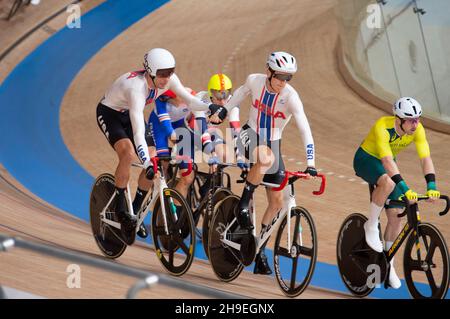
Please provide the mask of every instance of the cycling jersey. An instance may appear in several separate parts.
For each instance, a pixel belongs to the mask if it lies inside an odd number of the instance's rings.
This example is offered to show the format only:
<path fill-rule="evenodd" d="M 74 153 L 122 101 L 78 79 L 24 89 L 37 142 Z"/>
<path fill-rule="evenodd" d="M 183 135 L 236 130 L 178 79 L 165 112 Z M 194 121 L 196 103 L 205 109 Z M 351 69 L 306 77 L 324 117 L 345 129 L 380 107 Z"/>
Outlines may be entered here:
<path fill-rule="evenodd" d="M 281 139 L 283 130 L 290 119 L 293 116 L 302 137 L 305 148 L 308 166 L 315 167 L 315 156 L 314 143 L 309 123 L 304 112 L 303 105 L 298 94 L 293 87 L 288 84 L 285 87 L 280 93 L 273 93 L 268 90 L 266 86 L 267 75 L 261 74 L 250 74 L 245 83 L 234 92 L 233 96 L 224 107 L 229 111 L 239 106 L 247 95 L 251 94 L 252 103 L 247 124 L 260 136 L 262 140 L 272 141 Z"/>
<path fill-rule="evenodd" d="M 181 83 L 176 74 L 173 74 L 170 78 L 167 85 L 164 89 L 150 88 L 145 77 L 145 71 L 141 71 L 131 72 L 124 74 L 117 79 L 106 92 L 100 103 L 115 110 L 121 112 L 129 111 L 129 113 L 133 134 L 134 143 L 140 160 L 146 167 L 150 164 L 150 160 L 147 143 L 145 139 L 145 121 L 143 111 L 145 106 L 152 103 L 155 99 L 166 91 L 170 89 L 182 98 L 191 109 L 200 110 L 207 110 L 209 105 L 199 99 L 189 94 Z"/>
<path fill-rule="evenodd" d="M 399 136 L 395 129 L 395 116 L 386 116 L 379 119 L 371 129 L 369 133 L 362 143 L 361 148 L 369 154 L 379 159 L 388 156 L 396 157 L 396 155 L 414 141 L 420 159 L 430 156 L 430 151 L 423 126 L 420 122 L 416 130 L 412 135 L 407 135 Z"/>

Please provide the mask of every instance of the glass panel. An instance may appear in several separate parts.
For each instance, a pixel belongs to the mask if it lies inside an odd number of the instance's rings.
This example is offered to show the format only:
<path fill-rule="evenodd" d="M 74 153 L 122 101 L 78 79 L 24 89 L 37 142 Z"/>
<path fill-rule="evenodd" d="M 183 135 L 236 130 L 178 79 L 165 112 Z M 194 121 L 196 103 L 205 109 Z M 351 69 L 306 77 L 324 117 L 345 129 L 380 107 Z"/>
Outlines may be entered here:
<path fill-rule="evenodd" d="M 418 8 L 425 9 L 425 14 L 419 16 L 424 36 L 426 46 L 430 60 L 431 68 L 440 108 L 441 116 L 443 120 L 450 122 L 450 33 L 450 1 L 446 0 L 418 0 L 417 3 Z"/>
<path fill-rule="evenodd" d="M 381 13 L 380 7 L 375 0 L 340 0 L 336 10 L 344 58 L 347 68 L 358 82 L 375 95 L 388 101 L 396 99 L 400 94 L 392 59 Z"/>
<path fill-rule="evenodd" d="M 408 0 L 387 0 L 382 9 L 388 37 L 401 94 L 403 96 L 410 96 L 415 98 L 421 103 L 424 108 L 424 113 L 435 117 L 439 116 L 439 109 L 428 60 L 418 16 L 414 11 L 415 5 L 414 1 Z"/>

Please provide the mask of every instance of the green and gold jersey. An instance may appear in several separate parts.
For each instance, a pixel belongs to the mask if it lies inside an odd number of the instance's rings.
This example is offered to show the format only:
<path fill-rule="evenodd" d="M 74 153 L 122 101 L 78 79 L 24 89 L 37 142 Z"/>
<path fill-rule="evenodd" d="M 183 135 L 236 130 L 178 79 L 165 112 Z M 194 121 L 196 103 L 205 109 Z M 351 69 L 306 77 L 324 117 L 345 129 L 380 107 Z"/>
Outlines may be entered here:
<path fill-rule="evenodd" d="M 386 116 L 379 119 L 371 129 L 369 133 L 362 143 L 361 148 L 369 154 L 379 159 L 388 156 L 396 157 L 396 155 L 414 141 L 418 154 L 420 159 L 430 156 L 430 152 L 423 125 L 420 122 L 414 134 L 410 135 L 399 136 L 395 129 L 395 116 Z"/>

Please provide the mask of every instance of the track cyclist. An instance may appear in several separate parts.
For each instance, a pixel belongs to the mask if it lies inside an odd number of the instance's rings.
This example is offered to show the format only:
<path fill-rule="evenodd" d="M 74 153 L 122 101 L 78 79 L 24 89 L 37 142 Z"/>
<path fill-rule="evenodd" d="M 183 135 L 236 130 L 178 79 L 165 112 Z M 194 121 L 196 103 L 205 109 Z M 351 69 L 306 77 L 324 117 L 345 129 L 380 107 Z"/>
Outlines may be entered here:
<path fill-rule="evenodd" d="M 156 145 L 156 151 L 159 156 L 169 156 L 169 139 L 173 142 L 178 142 L 177 151 L 180 155 L 187 155 L 193 159 L 194 157 L 196 146 L 202 149 L 203 153 L 210 155 L 210 160 L 215 160 L 224 162 L 227 157 L 225 143 L 222 135 L 215 126 L 207 123 L 207 116 L 209 112 L 201 111 L 190 111 L 183 99 L 178 96 L 171 91 L 168 91 L 156 100 L 156 107 L 149 117 L 149 130 Z M 222 106 L 231 98 L 232 81 L 224 74 L 219 73 L 213 75 L 208 82 L 208 90 L 196 93 L 187 87 L 186 89 L 189 93 L 195 95 L 206 103 L 211 103 Z M 190 174 L 185 176 L 181 175 L 175 189 L 186 197 L 190 186 L 194 180 L 194 171 Z M 230 124 L 234 131 L 239 129 L 239 110 L 237 109 L 230 113 Z M 184 161 L 180 163 L 181 173 L 187 169 L 187 165 Z M 207 189 L 200 188 L 202 195 L 206 194 Z M 210 184 L 207 179 L 203 185 L 206 186 Z"/>
<path fill-rule="evenodd" d="M 237 140 L 239 152 L 249 159 L 252 166 L 248 173 L 246 183 L 240 200 L 234 212 L 240 226 L 249 231 L 253 229 L 249 208 L 249 202 L 254 191 L 263 180 L 274 185 L 278 185 L 283 181 L 285 168 L 280 150 L 282 131 L 293 115 L 303 140 L 307 159 L 307 168 L 305 172 L 312 176 L 316 176 L 314 143 L 309 123 L 303 109 L 303 105 L 297 92 L 291 85 L 287 84 L 297 71 L 297 63 L 295 57 L 285 52 L 273 52 L 267 57 L 266 74 L 252 74 L 248 76 L 246 82 L 234 92 L 233 96 L 225 105 L 226 111 L 231 111 L 242 103 L 246 96 L 251 95 L 252 105 L 249 112 L 249 119 L 239 133 Z M 261 235 L 267 230 L 276 214 L 282 209 L 283 201 L 283 194 L 267 188 L 268 205 L 262 220 Z M 262 246 L 255 259 L 254 273 L 267 275 L 272 273 L 265 254 L 266 241 Z M 221 111 L 211 117 L 211 121 L 216 122 L 222 120 L 223 115 Z"/>
<path fill-rule="evenodd" d="M 150 156 L 155 156 L 154 143 L 150 140 L 148 144 L 145 137 L 145 121 L 143 111 L 146 105 L 150 104 L 167 90 L 171 90 L 183 98 L 192 110 L 205 110 L 209 108 L 215 111 L 220 107 L 202 101 L 187 92 L 175 72 L 175 60 L 173 56 L 168 50 L 160 48 L 153 48 L 145 54 L 143 63 L 144 69 L 139 71 L 125 73 L 117 79 L 106 92 L 97 107 L 97 123 L 110 144 L 118 155 L 119 163 L 115 172 L 115 177 L 117 197 L 116 213 L 120 222 L 124 225 L 122 234 L 135 227 L 135 221 L 127 210 L 125 191 L 130 175 L 130 168 L 136 153 L 140 161 L 145 167 L 139 177 L 138 186 L 132 207 L 137 211 L 151 186 L 155 171 L 151 163 Z M 148 234 L 142 224 L 137 235 L 145 238 Z"/>
<path fill-rule="evenodd" d="M 401 220 L 397 215 L 401 212 L 401 208 L 394 206 L 385 206 L 387 198 L 398 200 L 403 194 L 410 202 L 416 202 L 418 194 L 409 188 L 401 176 L 396 161 L 397 154 L 413 142 L 415 143 L 427 185 L 427 195 L 432 200 L 438 199 L 441 193 L 436 189 L 435 172 L 424 128 L 420 121 L 422 113 L 422 107 L 416 100 L 410 97 L 403 97 L 396 101 L 393 107 L 393 116 L 386 116 L 379 118 L 356 152 L 354 159 L 354 167 L 356 174 L 371 185 L 377 185 L 372 194 L 369 212 L 369 219 L 364 225 L 366 243 L 374 250 L 381 253 L 383 248 L 378 227 L 380 214 L 384 206 L 388 220 L 384 236 L 385 244 L 384 248 L 387 252 L 391 247 L 395 239 L 402 229 Z M 401 282 L 394 269 L 394 260 L 392 260 L 389 278 L 389 285 L 396 289 L 401 288 Z"/>

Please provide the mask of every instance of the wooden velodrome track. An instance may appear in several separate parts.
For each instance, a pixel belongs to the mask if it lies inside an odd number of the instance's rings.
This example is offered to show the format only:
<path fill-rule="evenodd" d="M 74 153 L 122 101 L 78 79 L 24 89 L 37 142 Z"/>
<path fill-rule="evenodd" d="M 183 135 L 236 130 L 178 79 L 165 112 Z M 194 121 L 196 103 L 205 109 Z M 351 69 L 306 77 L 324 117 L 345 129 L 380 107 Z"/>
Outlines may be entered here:
<path fill-rule="evenodd" d="M 316 164 L 328 178 L 327 192 L 318 198 L 308 195 L 319 184 L 299 182 L 296 200 L 313 214 L 319 238 L 319 261 L 336 265 L 335 254 L 337 233 L 343 220 L 350 212 L 367 210 L 368 199 L 367 186 L 354 176 L 352 166 L 353 154 L 374 121 L 385 114 L 364 101 L 347 86 L 338 72 L 335 51 L 338 35 L 333 9 L 336 4 L 335 0 L 294 0 L 279 2 L 264 0 L 199 1 L 173 0 L 135 24 L 108 44 L 91 59 L 74 79 L 64 98 L 60 114 L 60 127 L 65 143 L 78 163 L 93 176 L 106 171 L 113 172 L 117 162 L 114 153 L 98 129 L 95 120 L 96 103 L 110 83 L 121 73 L 140 68 L 143 53 L 151 47 L 164 47 L 172 51 L 177 60 L 177 73 L 185 84 L 197 90 L 205 89 L 209 75 L 221 71 L 227 73 L 237 88 L 251 72 L 264 72 L 264 64 L 267 53 L 274 50 L 285 50 L 298 57 L 300 70 L 291 83 L 299 91 L 313 131 L 317 153 Z M 0 188 L 0 231 L 96 255 L 100 253 L 93 240 L 88 224 L 43 202 L 30 193 L 2 168 Z M 134 279 L 83 266 L 82 289 L 67 289 L 66 284 L 68 262 L 16 249 L 0 255 L 0 284 L 51 298 L 116 298 L 124 296 Z M 274 280 L 244 272 L 239 279 L 229 284 L 217 281 L 207 261 L 196 260 L 190 270 L 183 278 L 188 281 L 256 298 L 283 298 Z M 50 35 L 48 30 L 57 30 L 63 26 L 66 18 L 61 15 L 36 32 L 6 58 L 0 67 L 1 82 L 17 63 Z M 441 192 L 448 194 L 450 190 L 450 168 L 448 163 L 450 144 L 448 136 L 427 130 Z M 16 16 L 23 24 L 1 22 L 0 36 L 9 44 L 31 25 L 54 12 L 56 4 L 61 8 L 71 1 L 48 0 L 46 5 L 35 8 L 25 24 L 23 15 Z M 117 262 L 155 272 L 163 271 L 153 251 L 141 243 L 129 248 Z M 299 136 L 294 123 L 290 123 L 283 136 L 283 152 L 288 169 L 304 169 L 305 156 L 302 146 L 297 143 Z M 423 190 L 424 182 L 413 146 L 398 156 L 402 174 L 414 189 Z M 138 297 L 155 298 L 195 298 L 200 296 L 184 291 L 159 287 L 153 291 L 142 292 Z M 436 214 L 429 214 L 431 205 L 427 205 L 422 214 L 424 219 L 437 225 L 449 243 L 450 231 L 448 218 L 438 218 Z M 348 295 L 310 286 L 300 298 L 344 298 Z M 103 1 L 96 0 L 82 2 L 83 13 Z M 256 195 L 260 208 L 265 202 L 265 193 L 260 189 Z M 248 112 L 248 103 L 241 107 L 244 121 Z M 397 258 L 397 267 L 401 270 L 401 258 Z M 240 192 L 240 186 L 233 186 L 235 191 Z"/>

